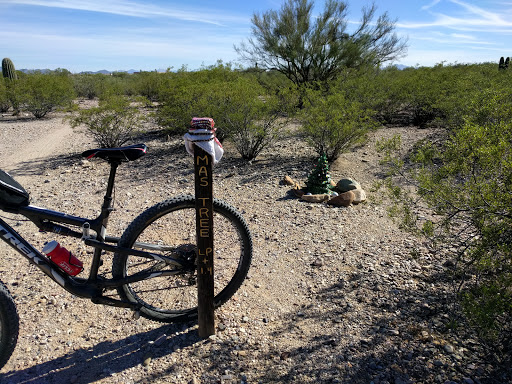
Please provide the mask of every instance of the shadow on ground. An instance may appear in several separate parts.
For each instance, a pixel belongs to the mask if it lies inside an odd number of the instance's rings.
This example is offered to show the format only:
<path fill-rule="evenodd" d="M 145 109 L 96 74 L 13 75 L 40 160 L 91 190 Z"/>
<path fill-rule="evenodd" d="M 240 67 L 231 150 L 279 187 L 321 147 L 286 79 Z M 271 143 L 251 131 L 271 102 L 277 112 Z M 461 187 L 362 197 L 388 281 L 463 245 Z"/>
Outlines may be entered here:
<path fill-rule="evenodd" d="M 56 384 L 73 382 L 83 384 L 92 383 L 119 373 L 143 363 L 146 358 L 156 359 L 170 354 L 174 351 L 194 344 L 201 341 L 196 331 L 179 324 L 172 324 L 163 326 L 148 332 L 140 333 L 114 342 L 108 341 L 102 342 L 89 349 L 80 349 L 62 356 L 23 370 L 0 373 L 0 383 L 25 384 L 31 383 L 38 384 Z M 172 374 L 174 367 L 171 365 L 162 367 L 161 371 L 153 367 L 148 378 L 164 376 Z M 171 338 L 165 335 L 173 335 Z M 84 360 L 87 364 L 83 365 Z"/>
<path fill-rule="evenodd" d="M 485 347 L 453 309 L 454 295 L 442 290 L 398 288 L 393 281 L 376 284 L 377 278 L 371 273 L 354 274 L 350 279 L 340 281 L 315 293 L 312 304 L 296 313 L 290 314 L 287 322 L 273 333 L 274 340 L 294 337 L 301 340 L 300 347 L 284 351 L 272 350 L 262 359 L 273 362 L 259 381 L 266 383 L 293 383 L 298 382 L 366 384 L 371 383 L 401 384 L 424 383 L 471 383 L 504 384 L 512 382 L 512 371 L 509 356 L 499 356 L 498 352 Z M 440 282 L 448 283 L 446 274 L 438 272 L 424 278 L 426 286 Z M 323 331 L 310 334 L 302 332 L 302 328 L 310 329 L 312 323 Z M 454 352 L 448 352 L 447 344 L 454 346 Z M 377 295 L 368 293 L 377 290 Z"/>

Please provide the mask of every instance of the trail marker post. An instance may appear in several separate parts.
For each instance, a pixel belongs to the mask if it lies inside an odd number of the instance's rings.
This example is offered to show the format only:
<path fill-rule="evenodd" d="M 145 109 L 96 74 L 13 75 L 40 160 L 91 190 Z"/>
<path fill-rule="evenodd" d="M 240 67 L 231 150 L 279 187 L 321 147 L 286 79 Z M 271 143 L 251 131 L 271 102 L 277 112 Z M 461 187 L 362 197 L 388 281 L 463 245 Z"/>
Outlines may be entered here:
<path fill-rule="evenodd" d="M 214 303 L 214 243 L 213 220 L 213 178 L 212 174 L 213 164 L 219 161 L 223 153 L 222 147 L 215 137 L 214 120 L 209 118 L 194 118 L 191 123 L 191 127 L 188 134 L 184 137 L 187 150 L 194 159 L 196 217 L 197 266 L 198 308 L 199 337 L 206 338 L 215 334 Z"/>
<path fill-rule="evenodd" d="M 214 271 L 213 254 L 214 248 L 213 235 L 213 203 L 212 172 L 212 160 L 211 156 L 198 146 L 194 146 L 195 197 L 196 201 L 196 222 L 197 256 L 198 314 L 199 334 L 200 337 L 205 338 L 215 333 L 214 308 L 213 300 L 214 298 Z"/>

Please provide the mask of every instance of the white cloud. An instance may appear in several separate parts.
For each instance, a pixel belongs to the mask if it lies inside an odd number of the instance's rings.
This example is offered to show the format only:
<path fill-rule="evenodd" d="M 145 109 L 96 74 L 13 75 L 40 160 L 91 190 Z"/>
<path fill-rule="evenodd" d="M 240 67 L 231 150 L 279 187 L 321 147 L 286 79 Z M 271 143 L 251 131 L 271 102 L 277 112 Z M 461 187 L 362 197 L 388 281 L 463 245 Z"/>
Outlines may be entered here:
<path fill-rule="evenodd" d="M 230 22 L 235 22 L 246 23 L 250 21 L 246 18 L 230 14 L 225 12 L 218 12 L 213 9 L 207 10 L 203 10 L 187 8 L 182 5 L 177 5 L 169 2 L 166 7 L 140 2 L 132 1 L 110 0 L 86 0 L 82 1 L 78 0 L 3 0 L 3 4 L 39 6 L 44 7 L 69 9 L 110 14 L 142 18 L 148 18 L 163 17 L 208 24 L 219 25 L 224 25 Z"/>
<path fill-rule="evenodd" d="M 36 29 L 26 29 L 21 32 L 6 27 L 3 37 L 10 40 L 12 47 L 21 47 L 11 49 L 10 57 L 16 58 L 17 68 L 51 68 L 64 67 L 74 72 L 105 69 L 113 70 L 122 69 L 137 69 L 150 70 L 171 67 L 178 68 L 184 64 L 188 64 L 190 69 L 199 68 L 202 63 L 214 64 L 219 58 L 226 62 L 236 60 L 236 54 L 233 48 L 233 42 L 241 39 L 242 35 L 211 35 L 205 36 L 189 28 L 180 28 L 174 32 L 170 30 L 163 35 L 149 37 L 136 29 L 124 34 L 66 35 L 49 32 L 42 33 Z"/>
<path fill-rule="evenodd" d="M 500 44 L 494 42 L 490 42 L 476 39 L 472 37 L 462 36 L 455 34 L 449 34 L 435 33 L 430 35 L 417 35 L 410 38 L 415 40 L 431 42 L 438 44 L 459 46 L 462 45 L 470 45 L 474 47 L 491 47 L 493 46 L 498 47 Z"/>
<path fill-rule="evenodd" d="M 420 8 L 423 10 L 427 10 L 438 4 L 441 0 L 434 0 L 433 2 L 429 4 L 422 7 Z"/>
<path fill-rule="evenodd" d="M 452 36 L 452 37 L 457 39 L 470 40 L 473 42 L 474 41 L 478 39 L 474 36 L 463 34 L 454 33 L 450 35 Z"/>
<path fill-rule="evenodd" d="M 447 0 L 461 8 L 459 12 L 453 15 L 439 12 L 435 12 L 431 9 L 440 2 L 437 0 L 426 6 L 422 7 L 422 10 L 426 10 L 433 17 L 433 21 L 423 22 L 403 22 L 397 23 L 397 27 L 408 29 L 420 29 L 440 27 L 463 31 L 479 31 L 488 32 L 490 28 L 494 30 L 498 28 L 506 29 L 510 28 L 512 33 L 512 20 L 503 18 L 503 14 L 512 11 L 512 9 L 505 10 L 501 8 L 500 12 L 493 12 L 459 0 Z"/>

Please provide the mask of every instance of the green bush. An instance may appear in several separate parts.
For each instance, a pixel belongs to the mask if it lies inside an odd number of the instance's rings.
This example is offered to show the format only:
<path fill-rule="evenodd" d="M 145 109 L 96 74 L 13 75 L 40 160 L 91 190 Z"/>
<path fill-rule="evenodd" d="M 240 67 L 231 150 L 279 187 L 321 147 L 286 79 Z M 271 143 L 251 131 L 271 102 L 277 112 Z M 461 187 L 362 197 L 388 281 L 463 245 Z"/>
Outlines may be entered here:
<path fill-rule="evenodd" d="M 72 76 L 74 89 L 78 97 L 87 99 L 92 100 L 98 96 L 98 84 L 101 80 L 104 75 L 98 74 L 78 74 Z"/>
<path fill-rule="evenodd" d="M 41 118 L 45 116 L 56 109 L 70 106 L 75 96 L 71 79 L 67 74 L 60 71 L 56 71 L 52 73 L 45 74 L 38 72 L 32 73 L 22 79 L 19 80 L 18 89 L 20 101 L 24 108 L 33 114 L 37 118 Z"/>
<path fill-rule="evenodd" d="M 376 123 L 373 117 L 373 112 L 362 107 L 360 102 L 347 99 L 341 92 L 337 92 L 325 95 L 320 91 L 307 90 L 304 108 L 301 113 L 300 117 L 302 121 L 302 130 L 310 143 L 319 155 L 326 154 L 328 161 L 331 162 L 338 158 L 340 154 L 346 151 L 351 147 L 365 141 L 367 132 L 376 127 Z"/>
<path fill-rule="evenodd" d="M 75 95 L 72 82 L 69 76 L 65 73 L 57 71 L 52 73 L 46 74 L 36 72 L 25 77 L 19 81 L 20 100 L 24 108 L 30 112 L 39 119 L 58 108 L 69 107 L 73 101 Z"/>
<path fill-rule="evenodd" d="M 100 75 L 96 84 L 96 93 L 98 98 L 107 98 L 111 95 L 127 95 L 128 79 L 129 74 L 123 74 L 121 75 Z"/>
<path fill-rule="evenodd" d="M 291 98 L 283 96 L 289 92 L 284 90 L 280 93 L 267 91 L 272 88 L 267 81 L 265 88 L 254 73 L 231 70 L 231 66 L 218 63 L 216 66 L 205 68 L 195 72 L 178 71 L 177 73 L 170 73 L 165 78 L 159 97 L 159 106 L 157 112 L 157 121 L 172 134 L 183 134 L 188 130 L 190 122 L 193 117 L 210 117 L 215 120 L 217 129 L 217 137 L 222 141 L 229 137 L 243 158 L 247 160 L 252 160 L 265 148 L 274 142 L 284 121 L 282 117 L 288 113 Z"/>
<path fill-rule="evenodd" d="M 427 161 L 418 177 L 421 194 L 440 218 L 437 223 L 438 235 L 443 243 L 449 243 L 458 250 L 458 257 L 467 279 L 465 287 L 465 305 L 469 313 L 478 314 L 474 319 L 482 329 L 497 330 L 503 319 L 512 320 L 512 193 L 512 122 L 503 120 L 499 122 L 481 125 L 468 122 L 451 137 L 434 155 L 424 156 Z M 482 306 L 483 297 L 489 304 L 491 300 L 494 305 Z M 485 105 L 484 109 L 494 109 L 493 106 Z"/>
<path fill-rule="evenodd" d="M 460 127 L 464 122 L 464 117 L 471 112 L 473 102 L 485 89 L 505 89 L 512 85 L 510 77 L 504 76 L 496 70 L 494 65 L 483 64 L 463 65 L 448 65 L 441 64 L 431 67 L 407 68 L 403 70 L 399 70 L 393 67 L 382 70 L 375 73 L 369 72 L 360 81 L 358 76 L 350 76 L 349 83 L 365 82 L 369 92 L 363 93 L 350 93 L 350 97 L 354 96 L 359 98 L 367 107 L 375 110 L 377 118 L 384 124 L 411 124 L 422 127 L 432 125 L 451 128 Z"/>
<path fill-rule="evenodd" d="M 153 72 L 141 72 L 133 74 L 129 80 L 130 86 L 128 93 L 135 95 L 143 96 L 152 102 L 158 101 L 163 85 L 164 87 L 165 80 L 168 74 Z"/>
<path fill-rule="evenodd" d="M 178 73 L 167 79 L 167 86 L 162 88 L 159 97 L 160 102 L 156 114 L 157 122 L 166 129 L 169 134 L 183 134 L 188 131 L 191 119 L 194 117 L 211 117 L 210 105 L 206 104 L 205 94 L 208 90 L 208 85 L 192 81 L 187 75 Z"/>
<path fill-rule="evenodd" d="M 288 106 L 277 95 L 265 95 L 265 89 L 252 79 L 240 77 L 236 81 L 225 83 L 212 91 L 208 96 L 208 102 L 216 108 L 211 114 L 221 128 L 224 135 L 231 139 L 242 158 L 249 161 L 254 159 L 266 148 L 274 143 L 285 123 L 284 116 Z"/>
<path fill-rule="evenodd" d="M 390 191 L 402 206 L 394 211 L 403 215 L 404 225 L 415 231 L 420 231 L 431 240 L 431 245 L 451 250 L 449 257 L 455 259 L 454 281 L 461 299 L 462 306 L 470 319 L 484 336 L 506 343 L 512 332 L 512 122 L 512 92 L 501 89 L 487 89 L 481 93 L 475 92 L 460 126 L 454 126 L 432 139 L 423 142 L 408 156 L 407 169 L 402 161 L 385 156 L 396 176 L 406 174 L 408 180 L 415 180 L 418 196 L 411 196 L 396 184 L 390 184 Z M 429 220 L 419 220 L 416 216 L 418 205 L 423 212 L 427 206 L 430 210 Z M 389 142 L 384 149 L 393 150 Z"/>
<path fill-rule="evenodd" d="M 219 63 L 217 65 L 192 72 L 188 72 L 183 68 L 175 73 L 169 73 L 163 79 L 158 98 L 159 104 L 156 114 L 157 122 L 171 134 L 183 134 L 188 130 L 192 117 L 218 117 L 219 102 L 211 97 L 213 93 L 217 94 L 215 90 L 235 80 L 242 74 L 232 70 L 230 66 Z M 223 140 L 225 136 L 221 126 L 217 132 L 219 139 Z"/>
<path fill-rule="evenodd" d="M 132 103 L 131 99 L 118 95 L 109 95 L 99 100 L 99 106 L 88 109 L 81 110 L 76 114 L 69 118 L 72 127 L 85 126 L 88 133 L 92 136 L 99 146 L 107 148 L 119 147 L 126 143 L 138 132 L 142 130 L 144 118 L 141 115 L 138 107 Z"/>
<path fill-rule="evenodd" d="M 4 113 L 8 111 L 9 109 L 11 104 L 8 95 L 7 88 L 6 86 L 3 78 L 0 78 L 0 113 Z"/>

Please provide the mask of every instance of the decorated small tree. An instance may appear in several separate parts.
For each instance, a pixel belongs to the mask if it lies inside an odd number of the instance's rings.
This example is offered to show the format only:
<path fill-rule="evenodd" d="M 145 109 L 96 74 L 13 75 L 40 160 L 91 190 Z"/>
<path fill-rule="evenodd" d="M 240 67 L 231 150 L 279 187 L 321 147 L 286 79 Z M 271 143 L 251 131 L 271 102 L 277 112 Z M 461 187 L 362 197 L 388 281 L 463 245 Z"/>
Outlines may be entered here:
<path fill-rule="evenodd" d="M 308 193 L 315 194 L 326 194 L 330 193 L 331 186 L 331 178 L 329 172 L 329 168 L 326 154 L 322 152 L 322 155 L 318 158 L 317 163 L 314 168 L 310 174 L 306 183 L 306 189 Z"/>

